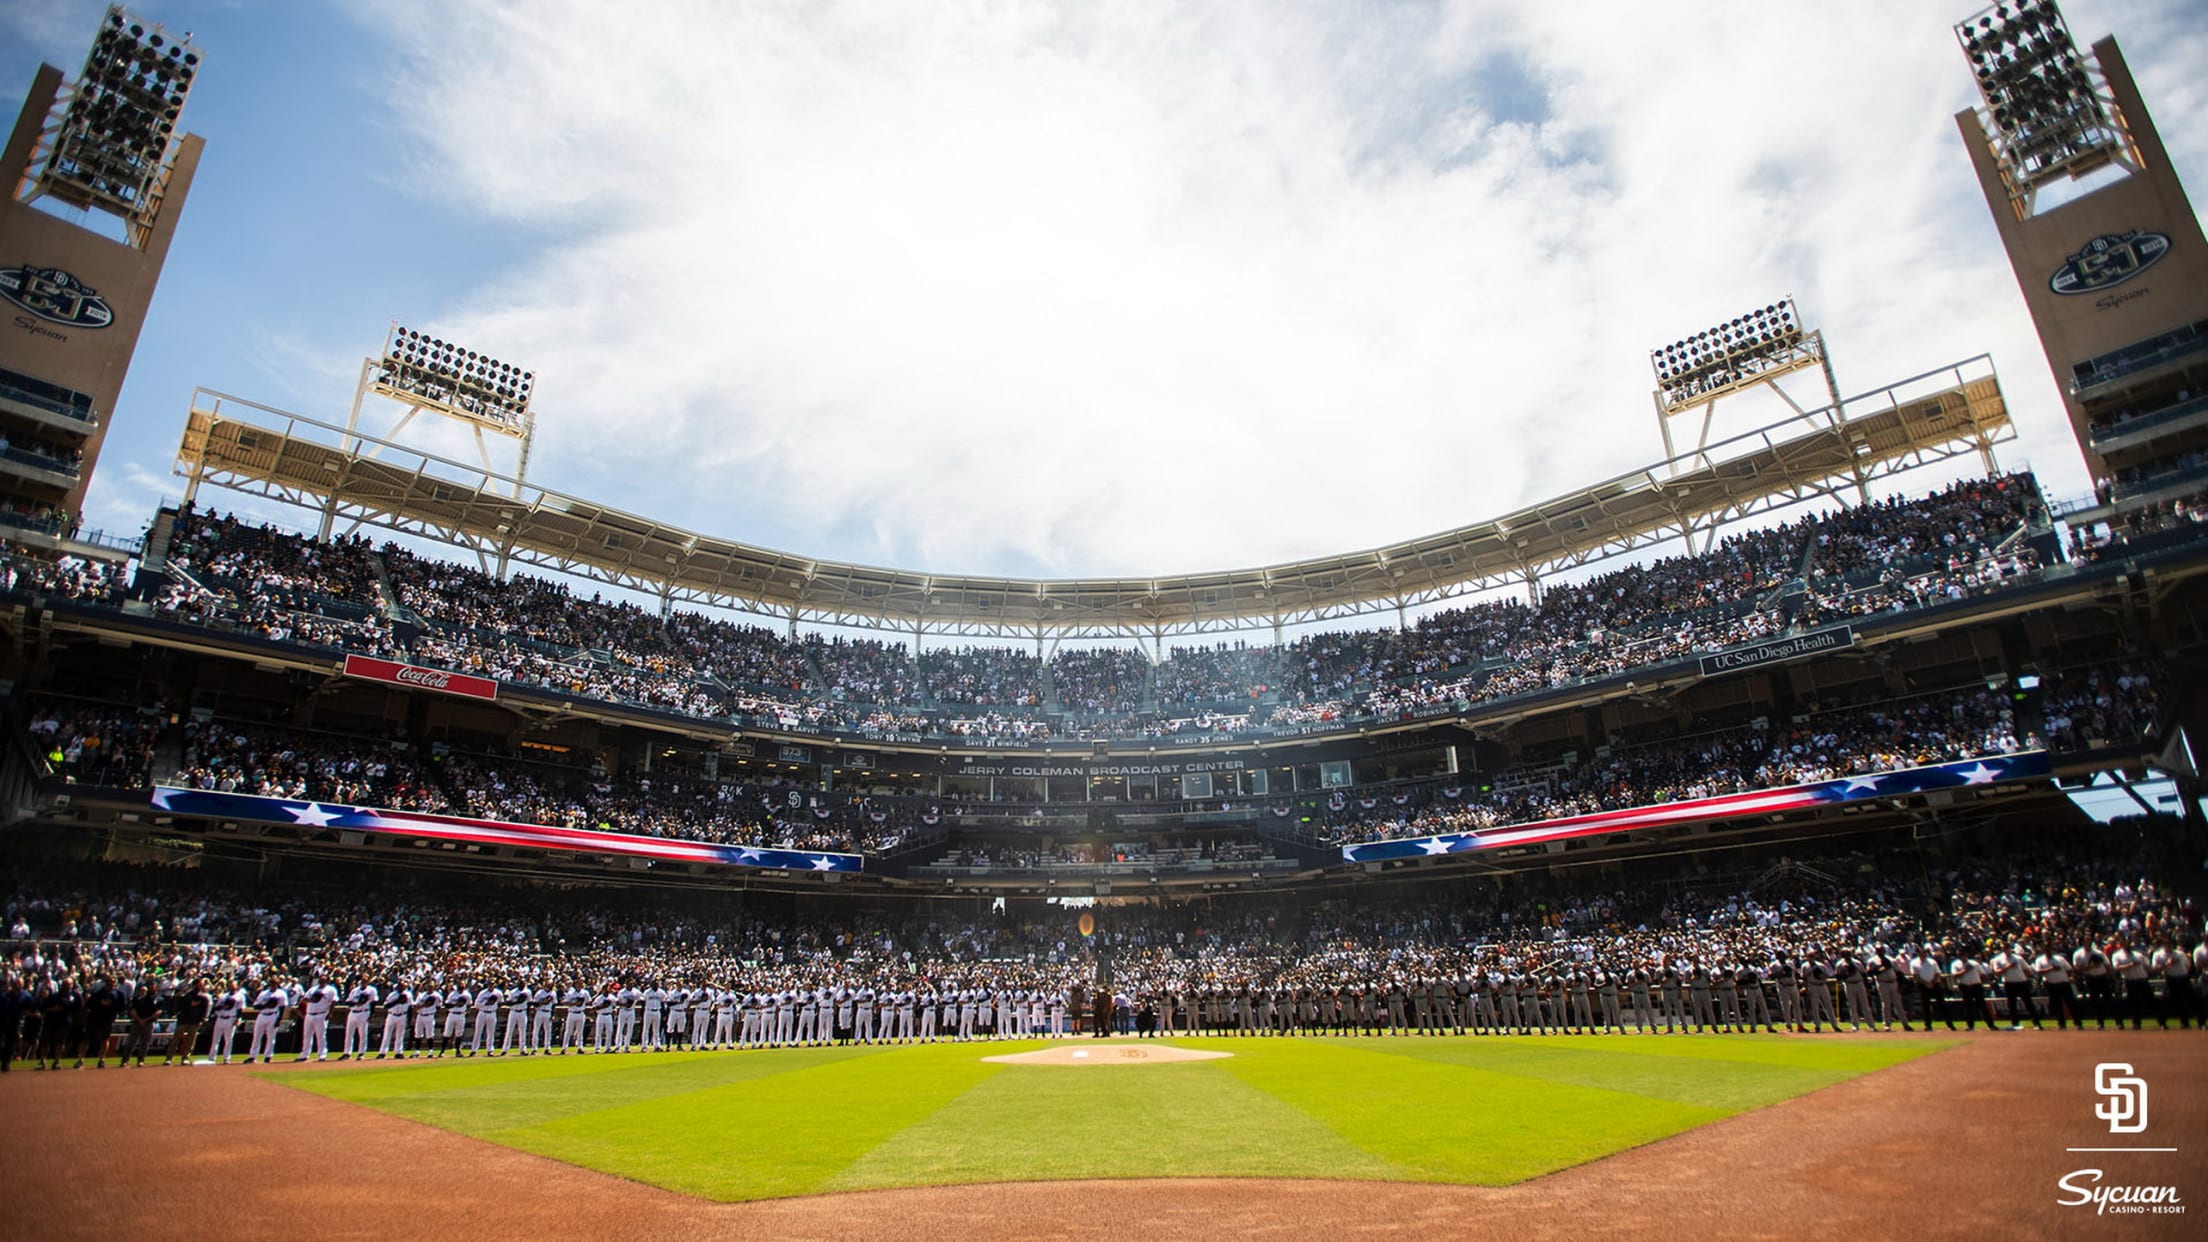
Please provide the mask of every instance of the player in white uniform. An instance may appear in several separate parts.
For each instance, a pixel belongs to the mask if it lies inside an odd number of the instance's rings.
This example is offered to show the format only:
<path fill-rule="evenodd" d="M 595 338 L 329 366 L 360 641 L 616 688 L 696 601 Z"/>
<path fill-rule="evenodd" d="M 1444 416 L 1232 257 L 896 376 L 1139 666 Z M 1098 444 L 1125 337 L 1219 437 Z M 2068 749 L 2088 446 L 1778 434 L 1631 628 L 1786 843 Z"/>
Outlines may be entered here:
<path fill-rule="evenodd" d="M 413 1037 L 416 1051 L 423 1055 L 434 1055 L 435 1043 L 438 1030 L 437 1013 L 442 1000 L 441 994 L 434 988 L 424 987 L 414 991 L 413 1022 Z"/>
<path fill-rule="evenodd" d="M 687 1042 L 689 999 L 687 989 L 678 988 L 667 991 L 665 1000 L 666 1008 L 664 1023 L 665 1042 L 671 1047 L 678 1048 Z"/>
<path fill-rule="evenodd" d="M 327 1026 L 330 1013 L 338 998 L 337 989 L 317 977 L 301 1002 L 303 1011 L 301 1045 L 297 1060 L 304 1061 L 313 1056 L 320 1060 L 328 1060 Z"/>
<path fill-rule="evenodd" d="M 530 1045 L 532 1050 L 549 1053 L 553 1047 L 553 1029 L 554 1013 L 557 997 L 549 985 L 540 982 L 530 995 L 531 1027 Z"/>
<path fill-rule="evenodd" d="M 617 995 L 615 1048 L 625 1051 L 635 1046 L 635 1036 L 642 1000 L 641 992 L 632 987 L 625 987 Z"/>
<path fill-rule="evenodd" d="M 236 1026 L 247 1004 L 248 997 L 243 987 L 234 987 L 216 995 L 211 1009 L 212 1021 L 209 1049 L 209 1060 L 229 1064 L 232 1054 Z"/>
<path fill-rule="evenodd" d="M 614 1034 L 615 1012 L 618 1002 L 616 994 L 609 988 L 594 992 L 587 1005 L 593 1016 L 591 1050 L 594 1054 L 610 1051 Z"/>
<path fill-rule="evenodd" d="M 583 1022 L 590 1009 L 590 992 L 571 986 L 561 999 L 567 1008 L 567 1021 L 563 1021 L 559 1030 L 559 1055 L 566 1056 L 572 1052 L 580 1056 L 583 1049 Z"/>
<path fill-rule="evenodd" d="M 854 1034 L 855 1042 L 865 1044 L 874 1042 L 874 1026 L 876 1003 L 876 997 L 872 988 L 862 988 L 856 994 L 854 1007 L 855 1011 Z"/>
<path fill-rule="evenodd" d="M 819 1007 L 819 995 L 816 991 L 806 990 L 799 993 L 794 1040 L 799 1044 L 810 1044 L 814 1039 Z"/>
<path fill-rule="evenodd" d="M 441 1057 L 449 1053 L 456 1055 L 460 1054 L 465 1036 L 472 999 L 467 989 L 456 982 L 446 993 L 443 999 L 445 1013 L 441 1039 L 435 1055 Z"/>
<path fill-rule="evenodd" d="M 486 1054 L 493 1052 L 497 1038 L 497 1017 L 500 993 L 486 982 L 476 993 L 472 1002 L 474 1020 L 467 1055 Z"/>
<path fill-rule="evenodd" d="M 501 999 L 506 1011 L 505 1035 L 497 1053 L 502 1056 L 511 1051 L 525 1055 L 529 1050 L 529 992 L 518 985 L 507 990 Z"/>
<path fill-rule="evenodd" d="M 357 981 L 345 996 L 348 1011 L 340 1059 L 367 1056 L 369 1049 L 369 1025 L 373 1010 L 381 995 L 373 985 Z"/>
<path fill-rule="evenodd" d="M 264 1063 L 271 1061 L 276 1042 L 277 1026 L 291 1002 L 287 991 L 272 982 L 262 988 L 254 999 L 255 1020 L 246 1063 L 251 1064 L 257 1055 Z"/>
<path fill-rule="evenodd" d="M 693 991 L 691 1000 L 690 1043 L 693 1048 L 702 1048 L 707 1044 L 710 1033 L 709 1025 L 713 1011 L 713 989 L 702 985 Z"/>
<path fill-rule="evenodd" d="M 388 1056 L 404 1057 L 406 1053 L 406 1039 L 413 998 L 409 990 L 402 985 L 395 985 L 384 997 L 386 1017 L 376 1059 L 384 1059 Z"/>
<path fill-rule="evenodd" d="M 666 1037 L 664 1023 L 668 993 L 655 982 L 642 991 L 643 1011 L 642 1045 L 649 1051 L 663 1051 L 666 1047 Z"/>
<path fill-rule="evenodd" d="M 737 994 L 728 990 L 716 990 L 713 1000 L 714 1028 L 712 1041 L 715 1048 L 729 1047 L 735 1035 Z"/>

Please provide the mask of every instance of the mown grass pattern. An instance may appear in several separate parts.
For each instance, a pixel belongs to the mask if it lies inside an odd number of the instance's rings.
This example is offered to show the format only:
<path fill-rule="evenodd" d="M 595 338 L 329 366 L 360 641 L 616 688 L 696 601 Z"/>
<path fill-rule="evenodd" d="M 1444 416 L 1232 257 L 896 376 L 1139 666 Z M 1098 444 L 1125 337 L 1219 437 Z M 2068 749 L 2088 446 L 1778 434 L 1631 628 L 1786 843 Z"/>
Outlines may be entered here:
<path fill-rule="evenodd" d="M 1786 1099 L 1949 1046 L 1928 1041 L 1685 1036 L 1642 1038 L 1446 1038 L 1176 1039 L 1180 1045 L 1234 1053 L 1232 1059 L 1150 1066 L 1073 1068 L 1003 1065 L 980 1058 L 1045 1046 L 1044 1041 L 403 1063 L 271 1076 L 278 1082 L 554 1159 L 710 1199 L 732 1201 L 846 1190 L 1017 1180 L 1202 1176 L 1312 1177 L 1508 1185 Z"/>

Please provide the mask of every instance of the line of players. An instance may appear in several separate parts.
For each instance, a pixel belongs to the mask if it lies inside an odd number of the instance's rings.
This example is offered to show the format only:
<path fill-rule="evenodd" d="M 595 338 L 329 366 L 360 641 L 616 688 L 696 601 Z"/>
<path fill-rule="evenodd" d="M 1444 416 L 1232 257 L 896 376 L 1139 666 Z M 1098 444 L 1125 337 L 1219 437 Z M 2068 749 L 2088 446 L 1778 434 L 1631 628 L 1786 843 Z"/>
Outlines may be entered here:
<path fill-rule="evenodd" d="M 1090 1031 L 1140 1034 L 1384 1032 L 1392 1034 L 1796 1030 L 1913 1028 L 1906 987 L 1922 1023 L 1997 1024 L 1993 997 L 2003 998 L 2011 1025 L 2052 1017 L 2060 1027 L 2086 1019 L 2191 1024 L 2200 1006 L 2191 975 L 2208 964 L 2208 945 L 2197 951 L 2029 953 L 2020 944 L 1985 961 L 1932 948 L 1811 954 L 1798 961 L 1647 961 L 1614 972 L 1592 962 L 1525 971 L 1497 968 L 1454 979 L 1400 975 L 1346 986 L 1161 986 L 1115 997 L 1107 1020 L 1100 1005 Z M 210 1056 L 227 1064 L 241 1018 L 251 1012 L 254 1030 L 245 1060 L 272 1060 L 280 1018 L 296 1008 L 301 1024 L 300 1060 L 329 1058 L 329 1020 L 341 1002 L 346 1017 L 338 1058 L 495 1055 L 1069 1036 L 1090 1005 L 1077 993 L 975 986 L 898 990 L 840 986 L 751 993 L 707 987 L 509 988 L 378 988 L 357 980 L 345 992 L 317 978 L 295 996 L 279 983 L 267 983 L 249 1003 L 242 988 L 213 998 Z"/>
<path fill-rule="evenodd" d="M 1067 993 L 968 990 L 879 992 L 869 987 L 743 993 L 711 988 L 628 987 L 593 991 L 576 988 L 392 988 L 386 992 L 357 980 L 345 991 L 317 978 L 296 993 L 279 982 L 265 985 L 250 999 L 242 988 L 212 998 L 209 1056 L 228 1065 L 239 1027 L 250 1014 L 253 1034 L 244 1061 L 272 1061 L 279 1023 L 289 1011 L 299 1018 L 301 1060 L 332 1060 L 328 1033 L 333 1014 L 342 1004 L 345 1016 L 337 1060 L 613 1051 L 1050 1037 L 1072 1034 Z M 179 1043 L 196 1033 L 179 1030 Z"/>

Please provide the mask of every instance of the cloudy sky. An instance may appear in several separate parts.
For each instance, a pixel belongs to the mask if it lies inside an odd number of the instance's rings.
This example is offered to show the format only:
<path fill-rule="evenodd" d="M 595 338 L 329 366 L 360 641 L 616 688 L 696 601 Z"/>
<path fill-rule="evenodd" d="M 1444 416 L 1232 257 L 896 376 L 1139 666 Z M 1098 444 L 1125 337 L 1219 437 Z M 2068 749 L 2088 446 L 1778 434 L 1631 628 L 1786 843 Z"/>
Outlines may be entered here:
<path fill-rule="evenodd" d="M 1152 573 L 1262 563 L 1371 545 L 1477 520 L 1658 459 L 1647 350 L 1787 293 L 1827 335 L 1848 393 L 1991 352 L 2025 436 L 2003 464 L 2035 466 L 2058 495 L 2085 490 L 2050 381 L 1951 118 L 1976 97 L 1950 29 L 1972 3 L 1728 4 L 745 4 L 571 0 L 148 1 L 139 14 L 193 34 L 207 58 L 185 119 L 208 149 L 89 504 L 91 523 L 135 531 L 161 495 L 195 384 L 341 421 L 360 364 L 395 318 L 538 370 L 535 481 L 665 520 L 807 554 L 930 570 L 1037 575 Z M 2117 33 L 2189 181 L 2208 187 L 2207 83 L 2208 9 L 2195 2 L 2067 4 L 2081 42 Z M 76 71 L 102 7 L 86 0 L 0 0 L 0 87 L 20 92 L 42 58 Z"/>

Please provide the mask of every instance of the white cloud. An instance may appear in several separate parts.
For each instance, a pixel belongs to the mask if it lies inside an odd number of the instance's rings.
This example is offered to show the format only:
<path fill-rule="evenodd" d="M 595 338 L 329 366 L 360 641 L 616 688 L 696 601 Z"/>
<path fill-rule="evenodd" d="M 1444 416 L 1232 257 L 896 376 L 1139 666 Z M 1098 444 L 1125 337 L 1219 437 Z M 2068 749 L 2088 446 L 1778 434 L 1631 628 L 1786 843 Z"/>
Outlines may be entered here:
<path fill-rule="evenodd" d="M 1830 333 L 1843 386 L 1854 392 L 1990 349 L 2041 467 L 2061 491 L 2082 487 L 2047 377 L 1950 117 L 1973 96 L 1944 11 L 1918 2 L 1766 9 L 1489 4 L 1381 9 L 1010 4 L 785 6 L 392 0 L 372 22 L 401 41 L 393 99 L 424 143 L 420 184 L 555 239 L 491 290 L 456 290 L 442 329 L 542 371 L 538 479 L 651 515 L 803 552 L 937 570 L 1061 574 L 1171 572 L 1334 552 L 1457 525 L 1654 460 L 1659 445 L 1647 399 L 1646 349 L 1785 292 Z M 2080 32 L 2153 25 L 2170 48 L 2201 47 L 2186 13 L 2077 6 Z M 2168 127 L 2202 88 L 2155 47 L 2132 52 Z"/>

